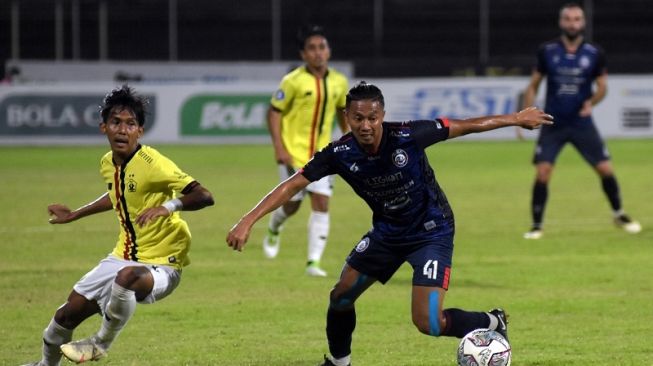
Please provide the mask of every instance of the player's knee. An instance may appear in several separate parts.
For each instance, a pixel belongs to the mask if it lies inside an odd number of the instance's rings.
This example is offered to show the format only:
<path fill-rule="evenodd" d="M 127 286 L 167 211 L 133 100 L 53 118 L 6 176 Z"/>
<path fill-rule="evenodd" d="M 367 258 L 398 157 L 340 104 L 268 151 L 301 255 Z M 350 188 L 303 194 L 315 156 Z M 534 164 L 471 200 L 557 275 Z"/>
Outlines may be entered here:
<path fill-rule="evenodd" d="M 604 161 L 600 162 L 594 167 L 597 173 L 603 178 L 613 177 L 614 176 L 614 172 L 611 164 L 609 160 L 608 161 Z"/>
<path fill-rule="evenodd" d="M 536 178 L 536 182 L 540 184 L 547 184 L 550 180 L 552 174 L 552 170 L 553 170 L 552 166 L 546 165 L 544 166 L 539 166 L 537 167 Z"/>
<path fill-rule="evenodd" d="M 312 194 L 312 207 L 313 211 L 321 212 L 326 213 L 328 212 L 329 204 L 329 197 L 327 196 L 322 195 L 318 194 Z"/>
<path fill-rule="evenodd" d="M 330 302 L 329 307 L 334 310 L 338 311 L 342 311 L 350 309 L 354 306 L 354 299 L 348 296 L 347 297 L 347 293 L 340 293 L 334 289 L 330 294 Z"/>
<path fill-rule="evenodd" d="M 57 310 L 54 315 L 54 320 L 60 325 L 65 326 L 67 322 L 69 317 L 67 315 L 65 310 L 65 306 L 63 306 L 58 309 Z"/>
<path fill-rule="evenodd" d="M 284 213 L 288 216 L 290 216 L 296 213 L 300 207 L 301 203 L 301 201 L 290 201 L 283 205 L 283 207 Z"/>
<path fill-rule="evenodd" d="M 441 329 L 445 328 L 441 319 L 432 319 L 428 316 L 419 316 L 413 315 L 413 323 L 420 333 L 432 336 L 436 336 L 436 337 L 441 335 Z"/>
<path fill-rule="evenodd" d="M 67 303 L 61 306 L 55 313 L 53 317 L 56 323 L 63 327 L 67 329 L 73 329 L 77 327 L 81 321 L 76 313 Z"/>
<path fill-rule="evenodd" d="M 417 317 L 413 316 L 413 323 L 418 330 L 420 332 L 424 334 L 430 335 L 430 325 L 428 319 L 424 319 L 423 317 Z"/>
<path fill-rule="evenodd" d="M 147 270 L 145 267 L 139 267 L 129 266 L 121 269 L 117 274 L 115 278 L 114 282 L 126 289 L 131 289 L 133 286 L 141 277 Z"/>

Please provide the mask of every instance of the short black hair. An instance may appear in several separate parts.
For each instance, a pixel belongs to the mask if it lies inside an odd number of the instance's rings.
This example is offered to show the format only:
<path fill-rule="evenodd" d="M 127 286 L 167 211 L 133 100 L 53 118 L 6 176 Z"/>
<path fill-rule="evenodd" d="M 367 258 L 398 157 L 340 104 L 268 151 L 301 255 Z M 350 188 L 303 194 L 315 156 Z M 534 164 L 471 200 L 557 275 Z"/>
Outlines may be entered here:
<path fill-rule="evenodd" d="M 364 81 L 360 81 L 360 82 L 350 89 L 346 97 L 346 108 L 348 108 L 352 101 L 369 100 L 374 101 L 378 101 L 383 108 L 385 106 L 384 97 L 380 89 L 376 85 L 368 83 Z"/>
<path fill-rule="evenodd" d="M 309 38 L 313 36 L 321 36 L 327 40 L 326 34 L 323 27 L 319 25 L 313 24 L 303 25 L 298 31 L 297 36 L 297 44 L 299 51 L 304 50 L 306 41 Z"/>
<path fill-rule="evenodd" d="M 582 10 L 583 10 L 583 8 L 580 3 L 576 2 L 567 2 L 560 7 L 560 12 L 561 12 L 566 9 L 571 8 L 578 8 Z"/>
<path fill-rule="evenodd" d="M 106 123 L 112 110 L 117 107 L 124 109 L 128 109 L 132 111 L 136 118 L 140 127 L 144 126 L 145 122 L 145 116 L 147 113 L 146 106 L 149 102 L 146 98 L 136 94 L 134 90 L 126 84 L 118 88 L 113 89 L 110 93 L 106 95 L 100 108 L 100 113 L 103 123 Z"/>

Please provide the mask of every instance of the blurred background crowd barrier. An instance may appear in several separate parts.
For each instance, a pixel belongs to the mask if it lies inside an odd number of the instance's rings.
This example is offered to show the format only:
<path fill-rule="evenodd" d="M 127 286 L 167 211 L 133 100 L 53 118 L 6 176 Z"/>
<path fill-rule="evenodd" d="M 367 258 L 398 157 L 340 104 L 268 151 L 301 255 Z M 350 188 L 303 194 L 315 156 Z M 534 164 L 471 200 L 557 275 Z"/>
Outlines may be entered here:
<path fill-rule="evenodd" d="M 379 84 L 387 96 L 389 121 L 447 116 L 457 118 L 486 114 L 508 113 L 517 109 L 540 43 L 558 37 L 558 9 L 566 0 L 517 1 L 513 0 L 375 0 L 348 1 L 252 0 L 229 1 L 221 0 L 8 0 L 0 2 L 0 62 L 4 78 L 0 87 L 0 144 L 103 142 L 97 134 L 97 104 L 108 90 L 124 82 L 151 96 L 153 110 L 145 138 L 153 142 L 214 142 L 218 143 L 269 142 L 265 126 L 265 108 L 282 75 L 300 63 L 294 34 L 302 24 L 315 23 L 325 26 L 333 52 L 331 65 L 348 75 L 351 81 L 365 80 Z M 587 16 L 586 38 L 599 44 L 606 50 L 609 73 L 609 94 L 596 109 L 596 123 L 606 137 L 653 137 L 651 114 L 653 98 L 653 48 L 649 47 L 653 31 L 653 8 L 648 0 L 581 0 Z M 484 138 L 514 138 L 514 131 L 506 130 L 489 134 Z"/>

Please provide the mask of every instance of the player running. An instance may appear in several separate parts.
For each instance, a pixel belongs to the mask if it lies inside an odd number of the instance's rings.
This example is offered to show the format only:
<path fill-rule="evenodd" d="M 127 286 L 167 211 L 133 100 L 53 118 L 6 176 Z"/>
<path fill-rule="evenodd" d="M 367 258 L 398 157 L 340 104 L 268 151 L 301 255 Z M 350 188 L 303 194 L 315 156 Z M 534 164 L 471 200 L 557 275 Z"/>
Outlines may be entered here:
<path fill-rule="evenodd" d="M 58 309 L 43 333 L 42 359 L 29 366 L 59 366 L 62 353 L 73 362 L 95 361 L 106 356 L 111 345 L 133 314 L 137 303 L 148 304 L 163 299 L 175 290 L 181 279 L 182 267 L 189 264 L 188 254 L 191 236 L 187 225 L 177 211 L 186 210 L 197 210 L 214 204 L 211 193 L 192 177 L 182 171 L 170 160 L 151 147 L 138 143 L 144 131 L 146 100 L 136 95 L 131 88 L 124 86 L 107 94 L 101 107 L 100 131 L 107 136 L 111 150 L 101 158 L 100 170 L 107 191 L 94 201 L 72 211 L 66 205 L 54 204 L 48 206 L 52 224 L 64 224 L 95 214 L 111 210 L 115 211 L 120 228 L 119 238 L 113 251 L 75 284 L 66 302 Z M 71 342 L 73 330 L 82 322 L 94 314 L 102 314 L 101 328 L 89 338 Z M 175 192 L 179 192 L 184 195 L 177 198 Z"/>
<path fill-rule="evenodd" d="M 446 197 L 436 180 L 434 172 L 430 166 L 424 149 L 438 142 L 475 132 L 481 132 L 508 126 L 519 126 L 530 129 L 552 123 L 552 117 L 535 108 L 529 108 L 514 114 L 455 120 L 442 119 L 393 123 L 384 122 L 384 100 L 381 90 L 374 85 L 361 82 L 351 89 L 346 99 L 345 118 L 352 131 L 339 140 L 328 145 L 300 170 L 269 193 L 231 229 L 226 239 L 229 246 L 236 250 L 243 250 L 255 222 L 287 201 L 311 182 L 331 174 L 339 174 L 367 204 L 373 212 L 372 229 L 361 238 L 347 258 L 339 280 L 330 294 L 326 330 L 331 356 L 325 358 L 323 365 L 350 365 L 352 336 L 356 323 L 355 300 L 376 281 L 386 283 L 404 262 L 409 262 L 413 268 L 412 293 L 412 321 L 420 332 L 428 335 L 461 337 L 470 331 L 479 328 L 495 329 L 507 337 L 507 323 L 504 311 L 498 308 L 488 312 L 472 312 L 454 308 L 442 309 L 451 273 L 454 236 L 454 216 Z"/>

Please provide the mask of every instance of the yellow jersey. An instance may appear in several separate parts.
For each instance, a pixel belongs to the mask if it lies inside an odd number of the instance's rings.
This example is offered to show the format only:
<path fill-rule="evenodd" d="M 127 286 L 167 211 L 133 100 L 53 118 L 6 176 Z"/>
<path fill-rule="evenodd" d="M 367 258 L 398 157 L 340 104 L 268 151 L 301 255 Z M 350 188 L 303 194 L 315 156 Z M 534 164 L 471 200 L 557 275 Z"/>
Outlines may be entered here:
<path fill-rule="evenodd" d="M 185 221 L 181 219 L 178 211 L 165 218 L 159 218 L 141 227 L 135 223 L 136 218 L 146 209 L 158 206 L 175 197 L 175 193 L 184 190 L 194 179 L 179 169 L 176 164 L 153 148 L 142 144 L 121 166 L 113 163 L 111 151 L 101 158 L 101 174 L 107 186 L 108 193 L 116 213 L 120 227 L 120 232 L 117 244 L 112 253 L 119 258 L 145 263 L 167 265 L 180 269 L 189 263 L 188 255 L 191 237 L 189 229 Z"/>
<path fill-rule="evenodd" d="M 327 145 L 332 139 L 332 130 L 336 110 L 344 108 L 348 91 L 348 80 L 343 74 L 333 69 L 329 68 L 324 78 L 319 78 L 310 73 L 305 66 L 300 66 L 284 76 L 278 89 L 272 97 L 271 102 L 272 107 L 280 111 L 282 115 L 281 128 L 281 136 L 283 144 L 293 159 L 293 166 L 297 169 L 301 168 L 311 159 L 315 152 Z"/>

